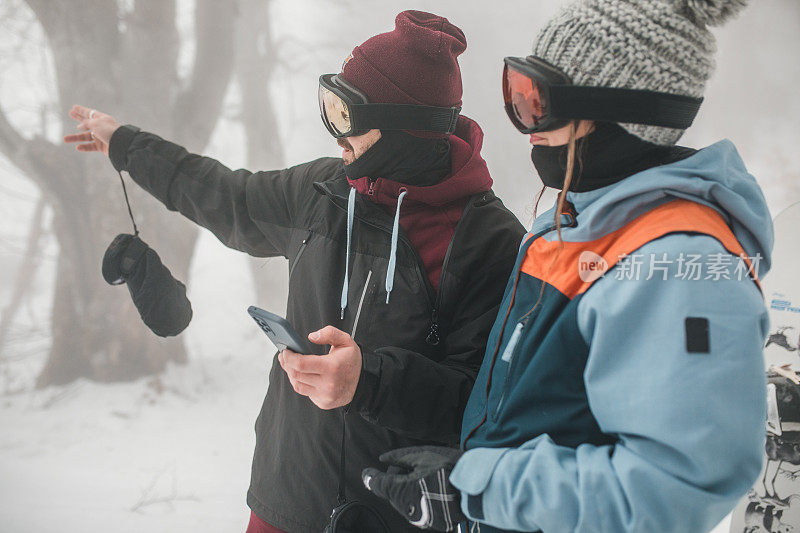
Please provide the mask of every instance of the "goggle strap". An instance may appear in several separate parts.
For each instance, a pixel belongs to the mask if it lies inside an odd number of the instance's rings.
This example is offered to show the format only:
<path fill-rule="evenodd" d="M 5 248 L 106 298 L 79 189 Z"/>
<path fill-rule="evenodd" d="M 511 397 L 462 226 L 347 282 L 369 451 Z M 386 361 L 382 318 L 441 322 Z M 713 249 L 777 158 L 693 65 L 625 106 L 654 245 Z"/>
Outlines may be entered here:
<path fill-rule="evenodd" d="M 703 99 L 680 95 L 633 89 L 563 85 L 551 85 L 549 95 L 550 107 L 548 111 L 551 116 L 566 119 L 602 121 L 622 123 L 642 124 L 677 129 L 685 129 L 691 126 L 698 112 Z"/>
<path fill-rule="evenodd" d="M 389 130 L 401 130 L 424 131 L 451 134 L 455 131 L 457 121 L 460 111 L 459 107 L 447 108 L 430 106 L 403 104 L 375 104 L 355 104 L 351 105 L 358 130 L 380 129 Z"/>

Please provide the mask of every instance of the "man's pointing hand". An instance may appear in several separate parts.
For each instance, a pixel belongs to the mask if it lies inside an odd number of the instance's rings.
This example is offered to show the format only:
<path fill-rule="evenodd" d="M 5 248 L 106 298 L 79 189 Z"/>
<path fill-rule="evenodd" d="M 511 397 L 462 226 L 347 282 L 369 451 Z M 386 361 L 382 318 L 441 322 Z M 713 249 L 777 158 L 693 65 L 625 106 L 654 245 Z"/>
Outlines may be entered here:
<path fill-rule="evenodd" d="M 62 138 L 67 143 L 81 143 L 76 146 L 76 150 L 87 152 L 100 151 L 108 156 L 110 138 L 120 125 L 112 116 L 80 105 L 74 105 L 69 112 L 70 117 L 78 122 L 77 129 L 85 131 L 81 133 L 67 135 Z"/>
<path fill-rule="evenodd" d="M 330 353 L 323 356 L 298 354 L 287 349 L 279 353 L 279 361 L 296 392 L 307 397 L 320 408 L 327 410 L 347 405 L 352 401 L 357 387 L 361 371 L 362 357 L 360 348 L 348 334 L 332 326 L 328 326 L 311 333 L 308 337 L 311 342 L 322 345 L 331 345 Z"/>

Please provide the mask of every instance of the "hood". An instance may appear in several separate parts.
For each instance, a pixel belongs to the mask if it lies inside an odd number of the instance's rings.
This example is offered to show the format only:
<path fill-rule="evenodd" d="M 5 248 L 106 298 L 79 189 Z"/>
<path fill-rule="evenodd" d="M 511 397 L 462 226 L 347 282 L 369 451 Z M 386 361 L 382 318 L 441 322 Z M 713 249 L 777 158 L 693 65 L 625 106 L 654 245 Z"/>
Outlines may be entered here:
<path fill-rule="evenodd" d="M 483 138 L 483 132 L 477 123 L 462 114 L 458 120 L 455 132 L 450 136 L 452 173 L 438 184 L 430 186 L 413 186 L 383 178 L 372 179 L 367 176 L 354 180 L 348 178 L 348 182 L 358 192 L 376 203 L 394 207 L 402 190 L 408 191 L 404 198 L 404 203 L 415 203 L 436 206 L 444 205 L 472 195 L 490 190 L 493 183 L 486 164 L 480 154 Z"/>
<path fill-rule="evenodd" d="M 570 230 L 568 241 L 592 240 L 618 229 L 632 219 L 668 201 L 681 198 L 697 202 L 712 207 L 722 214 L 739 242 L 750 257 L 761 256 L 757 275 L 761 278 L 769 271 L 774 238 L 772 220 L 763 194 L 754 177 L 749 174 L 732 141 L 723 140 L 699 151 L 686 159 L 666 165 L 652 168 L 629 177 L 617 183 L 588 192 L 567 192 L 567 199 L 576 207 L 578 225 Z M 534 233 L 544 230 L 553 220 L 554 208 L 536 218 L 532 229 Z"/>

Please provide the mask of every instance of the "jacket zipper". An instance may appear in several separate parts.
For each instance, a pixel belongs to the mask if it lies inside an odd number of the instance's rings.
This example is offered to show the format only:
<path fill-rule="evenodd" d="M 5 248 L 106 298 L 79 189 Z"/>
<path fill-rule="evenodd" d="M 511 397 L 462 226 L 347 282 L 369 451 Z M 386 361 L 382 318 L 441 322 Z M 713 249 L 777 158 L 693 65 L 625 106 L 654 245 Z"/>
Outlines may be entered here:
<path fill-rule="evenodd" d="M 302 241 L 300 247 L 296 256 L 290 267 L 289 274 L 289 278 L 291 278 L 293 272 L 296 266 L 304 252 L 307 244 L 313 232 L 309 230 L 306 236 Z"/>
<path fill-rule="evenodd" d="M 520 276 L 521 260 L 519 265 L 516 270 L 516 276 L 511 299 L 509 303 L 497 343 L 493 354 L 486 386 L 486 405 L 482 419 L 474 426 L 463 440 L 461 447 L 465 451 L 467 442 L 487 419 L 489 406 L 488 404 L 494 366 L 496 361 L 506 324 L 514 303 L 515 295 Z M 564 210 L 561 215 L 566 214 L 570 217 L 569 223 L 561 226 L 572 227 L 577 226 L 577 212 L 571 203 L 567 203 L 565 212 Z M 548 233 L 556 229 L 557 225 L 552 225 L 541 231 L 529 239 L 530 243 L 526 248 L 526 254 L 528 248 L 539 238 Z"/>
<path fill-rule="evenodd" d="M 444 257 L 439 280 L 439 289 L 437 292 L 435 303 L 432 310 L 431 325 L 426 340 L 431 346 L 437 346 L 440 342 L 439 326 L 438 319 L 439 319 L 438 312 L 441 307 L 443 282 L 445 271 L 450 259 L 452 249 L 455 238 L 462 221 L 465 219 L 467 214 L 472 207 L 473 203 L 472 198 L 470 198 L 459 219 L 449 243 Z"/>

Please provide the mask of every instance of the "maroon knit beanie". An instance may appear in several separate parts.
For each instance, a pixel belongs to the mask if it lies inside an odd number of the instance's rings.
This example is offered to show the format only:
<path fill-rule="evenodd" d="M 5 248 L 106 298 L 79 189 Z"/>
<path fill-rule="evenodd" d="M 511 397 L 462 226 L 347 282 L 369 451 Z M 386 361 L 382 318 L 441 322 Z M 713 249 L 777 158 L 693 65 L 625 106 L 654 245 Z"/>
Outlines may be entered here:
<path fill-rule="evenodd" d="M 446 107 L 461 106 L 462 88 L 461 75 L 457 58 L 466 48 L 466 39 L 462 31 L 443 17 L 420 11 L 404 11 L 396 16 L 394 30 L 374 36 L 355 48 L 342 67 L 341 76 L 365 94 L 371 103 L 392 103 L 426 105 Z"/>

